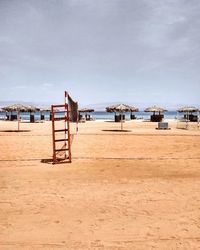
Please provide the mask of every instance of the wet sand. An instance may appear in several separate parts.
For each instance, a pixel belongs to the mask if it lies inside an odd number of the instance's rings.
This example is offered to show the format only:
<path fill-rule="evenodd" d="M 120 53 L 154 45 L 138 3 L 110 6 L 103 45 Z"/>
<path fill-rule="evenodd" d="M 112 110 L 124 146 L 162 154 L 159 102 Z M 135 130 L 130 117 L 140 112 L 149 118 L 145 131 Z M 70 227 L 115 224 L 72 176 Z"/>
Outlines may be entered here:
<path fill-rule="evenodd" d="M 6 132 L 6 130 L 17 130 L 17 122 L 0 121 L 0 249 L 124 249 L 199 249 L 200 243 L 200 130 L 192 126 L 190 130 L 176 129 L 176 122 L 170 121 L 170 130 L 161 131 L 155 129 L 158 124 L 141 121 L 128 121 L 123 125 L 127 132 L 115 131 L 120 129 L 120 124 L 112 122 L 96 121 L 79 124 L 79 133 L 75 135 L 75 127 L 72 123 L 72 164 L 52 165 L 49 161 L 52 155 L 51 122 L 30 124 L 21 122 L 21 128 L 25 132 Z"/>

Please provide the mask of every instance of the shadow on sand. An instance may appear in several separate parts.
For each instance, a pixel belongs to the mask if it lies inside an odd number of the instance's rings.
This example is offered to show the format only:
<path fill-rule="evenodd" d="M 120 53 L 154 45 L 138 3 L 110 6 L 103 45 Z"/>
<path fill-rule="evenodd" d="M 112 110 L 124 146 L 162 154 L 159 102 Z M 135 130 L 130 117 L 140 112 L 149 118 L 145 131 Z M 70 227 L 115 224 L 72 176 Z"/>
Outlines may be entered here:
<path fill-rule="evenodd" d="M 127 130 L 115 129 L 105 129 L 101 131 L 106 132 L 131 132 L 131 130 Z"/>
<path fill-rule="evenodd" d="M 47 158 L 49 159 L 41 159 L 41 163 L 52 164 L 53 163 L 53 159 L 51 158 Z"/>
<path fill-rule="evenodd" d="M 32 130 L 0 130 L 0 132 L 30 132 Z"/>

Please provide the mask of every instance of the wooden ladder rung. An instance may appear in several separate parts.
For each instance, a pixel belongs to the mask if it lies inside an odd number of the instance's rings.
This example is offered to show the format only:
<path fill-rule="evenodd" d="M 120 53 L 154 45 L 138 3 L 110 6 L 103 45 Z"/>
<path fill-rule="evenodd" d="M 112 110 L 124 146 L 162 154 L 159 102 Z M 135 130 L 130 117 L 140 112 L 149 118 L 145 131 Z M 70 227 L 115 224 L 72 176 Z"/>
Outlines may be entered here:
<path fill-rule="evenodd" d="M 53 121 L 59 121 L 63 120 L 67 121 L 67 117 L 58 117 L 53 119 L 55 120 Z"/>
<path fill-rule="evenodd" d="M 56 129 L 58 130 L 54 130 L 54 132 L 67 132 L 69 130 L 67 129 Z"/>
<path fill-rule="evenodd" d="M 61 110 L 57 111 L 54 111 L 54 113 L 66 113 L 67 111 L 68 110 L 59 111 Z"/>
<path fill-rule="evenodd" d="M 57 142 L 68 141 L 68 139 L 56 139 L 55 142 Z"/>
<path fill-rule="evenodd" d="M 54 150 L 57 152 L 66 151 L 70 150 L 67 148 L 65 149 L 58 149 Z"/>
<path fill-rule="evenodd" d="M 57 162 L 58 161 L 61 161 L 69 159 L 69 157 L 59 158 L 61 157 L 56 157 Z"/>
<path fill-rule="evenodd" d="M 58 159 L 54 162 L 52 163 L 55 164 L 59 164 L 70 163 L 71 161 L 68 156 L 66 159 Z"/>
<path fill-rule="evenodd" d="M 60 105 L 52 105 L 52 108 L 65 107 L 67 105 L 62 105 L 64 104 Z"/>

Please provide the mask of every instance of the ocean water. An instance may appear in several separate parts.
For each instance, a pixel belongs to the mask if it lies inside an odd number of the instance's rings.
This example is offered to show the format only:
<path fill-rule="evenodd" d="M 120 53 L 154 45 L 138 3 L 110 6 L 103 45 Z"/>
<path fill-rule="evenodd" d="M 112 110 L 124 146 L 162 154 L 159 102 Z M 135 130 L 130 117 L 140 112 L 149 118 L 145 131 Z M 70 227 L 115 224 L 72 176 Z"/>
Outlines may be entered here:
<path fill-rule="evenodd" d="M 110 120 L 114 119 L 114 115 L 116 114 L 112 113 L 104 112 L 99 111 L 97 112 L 93 112 L 89 114 L 94 118 L 98 120 Z M 134 112 L 136 113 L 132 113 L 136 116 L 137 119 L 150 119 L 150 117 L 152 114 L 153 113 L 139 112 Z M 177 112 L 175 111 L 164 112 L 164 117 L 167 119 L 175 119 L 177 116 Z M 124 112 L 126 120 L 127 119 L 130 119 L 130 112 L 126 112 L 125 114 Z"/>
<path fill-rule="evenodd" d="M 110 113 L 103 111 L 98 111 L 90 113 L 89 113 L 91 117 L 92 117 L 97 120 L 113 120 L 115 115 L 114 113 Z M 149 119 L 152 113 L 140 112 L 136 112 L 135 115 L 138 119 Z M 177 112 L 175 111 L 164 112 L 164 117 L 167 119 L 175 119 L 177 116 Z M 19 114 L 22 120 L 30 120 L 30 113 L 24 112 Z M 40 112 L 36 112 L 34 113 L 35 117 L 35 120 L 40 120 Z M 50 112 L 43 112 L 43 113 L 45 116 L 45 120 L 49 120 L 50 114 Z M 126 112 L 128 113 L 124 113 L 126 118 L 126 119 L 130 119 L 130 112 Z M 0 113 L 0 118 L 1 118 L 5 117 L 6 113 L 5 112 L 1 112 L 3 113 Z M 17 114 L 16 112 L 12 112 L 12 114 Z M 60 114 L 61 116 L 63 115 L 61 114 Z M 179 116 L 181 116 L 180 113 Z"/>

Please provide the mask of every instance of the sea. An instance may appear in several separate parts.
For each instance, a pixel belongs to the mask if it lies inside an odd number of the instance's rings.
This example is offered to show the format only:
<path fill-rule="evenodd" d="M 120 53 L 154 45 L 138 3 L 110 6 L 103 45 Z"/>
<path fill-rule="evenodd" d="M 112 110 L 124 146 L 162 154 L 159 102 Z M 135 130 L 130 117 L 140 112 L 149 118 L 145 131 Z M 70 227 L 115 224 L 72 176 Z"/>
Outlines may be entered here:
<path fill-rule="evenodd" d="M 114 118 L 114 113 L 110 113 L 103 111 L 97 111 L 89 113 L 91 117 L 95 119 L 96 120 L 113 120 Z M 151 118 L 150 117 L 152 113 L 142 112 L 136 112 L 134 113 L 137 119 L 143 119 L 147 120 Z M 175 111 L 167 111 L 169 112 L 165 112 L 164 115 L 165 119 L 176 119 L 177 117 L 177 112 Z M 20 113 L 21 120 L 30 120 L 30 113 L 26 112 Z M 38 120 L 40 120 L 40 112 L 35 112 L 34 114 L 36 122 Z M 43 112 L 41 113 L 45 115 L 45 120 L 49 120 L 50 116 L 50 112 Z M 0 118 L 2 119 L 6 117 L 6 113 L 5 112 L 1 112 L 0 114 Z M 130 114 L 128 111 L 127 113 L 123 113 L 125 114 L 125 117 L 128 121 L 130 118 Z M 16 112 L 12 112 L 13 115 L 17 114 Z M 7 114 L 9 114 L 8 112 Z M 62 117 L 62 114 L 61 115 Z"/>

